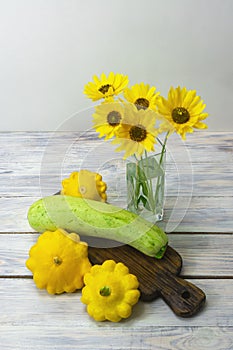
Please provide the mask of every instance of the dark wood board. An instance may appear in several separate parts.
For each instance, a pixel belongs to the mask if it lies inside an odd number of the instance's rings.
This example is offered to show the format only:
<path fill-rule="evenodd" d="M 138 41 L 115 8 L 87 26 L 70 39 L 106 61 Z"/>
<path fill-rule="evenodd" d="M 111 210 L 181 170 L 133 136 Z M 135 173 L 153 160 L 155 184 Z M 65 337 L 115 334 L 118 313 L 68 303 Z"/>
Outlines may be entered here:
<path fill-rule="evenodd" d="M 176 315 L 183 317 L 189 317 L 195 314 L 201 309 L 205 302 L 206 297 L 204 292 L 199 288 L 193 284 L 179 277 L 178 276 L 182 268 L 182 257 L 173 249 L 169 245 L 162 259 L 157 259 L 150 257 L 127 245 L 122 246 L 103 248 L 89 246 L 89 258 L 92 264 L 101 264 L 106 260 L 112 259 L 117 262 L 123 262 L 129 269 L 130 273 L 136 275 L 139 281 L 139 287 L 141 294 L 141 300 L 146 301 L 151 301 L 161 296 L 170 307 Z"/>
<path fill-rule="evenodd" d="M 89 246 L 88 251 L 89 258 L 92 264 L 101 264 L 106 260 L 112 259 L 117 262 L 123 262 L 129 269 L 130 273 L 136 275 L 139 281 L 139 288 L 141 295 L 141 300 L 146 301 L 151 301 L 159 297 L 163 298 L 177 316 L 184 317 L 189 317 L 194 315 L 202 308 L 205 303 L 206 297 L 205 293 L 199 288 L 190 282 L 178 276 L 182 268 L 182 258 L 178 252 L 171 247 L 168 246 L 162 259 L 158 259 L 148 256 L 128 245 L 122 245 L 118 242 L 96 237 L 86 237 L 80 238 L 87 242 Z M 61 193 L 58 191 L 55 195 Z"/>

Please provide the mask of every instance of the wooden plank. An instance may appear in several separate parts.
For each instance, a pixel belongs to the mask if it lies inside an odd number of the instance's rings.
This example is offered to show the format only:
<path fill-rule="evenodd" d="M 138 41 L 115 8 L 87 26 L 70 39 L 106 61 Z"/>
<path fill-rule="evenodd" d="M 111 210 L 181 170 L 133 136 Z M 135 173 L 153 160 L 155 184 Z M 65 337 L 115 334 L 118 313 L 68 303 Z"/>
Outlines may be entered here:
<path fill-rule="evenodd" d="M 15 349 L 20 350 L 39 350 L 43 349 L 48 350 L 72 350 L 70 349 L 88 350 L 92 349 L 99 350 L 117 350 L 121 349 L 130 350 L 194 350 L 198 349 L 211 350 L 232 350 L 233 344 L 233 332 L 232 327 L 192 327 L 188 326 L 184 327 L 163 327 L 159 326 L 139 327 L 135 326 L 129 328 L 122 326 L 108 324 L 89 327 L 83 327 L 78 324 L 76 316 L 71 326 L 67 326 L 60 322 L 53 326 L 48 326 L 42 322 L 40 325 L 26 325 L 22 326 L 10 325 L 5 325 L 2 327 L 1 342 L 1 350 L 11 350 Z"/>
<path fill-rule="evenodd" d="M 168 146 L 167 179 L 167 194 L 165 206 L 165 222 L 168 222 L 179 192 L 179 199 L 175 214 L 170 222 L 173 226 L 182 218 L 175 231 L 185 231 L 185 234 L 175 233 L 169 235 L 170 244 L 182 255 L 184 265 L 182 273 L 205 292 L 207 296 L 206 306 L 196 317 L 184 320 L 176 317 L 161 299 L 150 303 L 139 302 L 135 307 L 131 318 L 119 324 L 97 323 L 90 319 L 80 301 L 80 292 L 69 295 L 50 296 L 44 291 L 37 290 L 25 265 L 30 247 L 36 242 L 38 234 L 22 233 L 32 231 L 27 222 L 26 216 L 29 205 L 45 193 L 50 194 L 56 192 L 62 178 L 78 167 L 88 166 L 93 170 L 102 169 L 110 185 L 112 203 L 124 206 L 125 200 L 118 192 L 119 185 L 112 175 L 115 171 L 118 178 L 123 179 L 124 165 L 119 155 L 110 149 L 106 151 L 107 146 L 105 142 L 97 139 L 96 132 L 81 133 L 61 132 L 56 134 L 43 132 L 39 133 L 28 132 L 0 133 L 0 217 L 1 221 L 0 236 L 0 274 L 10 278 L 0 278 L 0 337 L 1 349 L 77 349 L 119 349 L 119 338 L 125 349 L 208 349 L 232 350 L 233 346 L 232 259 L 232 234 L 203 234 L 206 232 L 233 233 L 233 196 L 232 192 L 233 168 L 233 133 L 212 133 L 204 131 L 196 132 L 188 137 L 185 143 L 170 138 Z M 191 201 L 186 215 L 182 217 L 190 198 L 190 161 L 193 172 L 193 189 Z M 172 159 L 174 149 L 179 156 L 174 163 Z M 107 168 L 103 168 L 103 162 L 108 154 Z M 29 278 L 14 278 L 15 275 L 20 276 L 25 275 Z M 118 157 L 117 166 L 111 161 Z M 183 186 L 177 187 L 180 180 Z M 183 154 L 187 155 L 182 159 Z"/>
<path fill-rule="evenodd" d="M 117 155 L 113 146 L 108 147 L 105 141 L 99 139 L 94 131 L 90 131 L 82 133 L 65 132 L 49 133 L 10 133 L 0 133 L 0 156 L 2 163 L 14 162 L 16 158 L 20 160 L 26 156 L 33 162 L 38 162 L 45 154 L 54 156 L 55 154 L 59 155 L 62 151 L 69 158 L 77 157 L 77 153 L 82 154 L 87 154 L 92 150 L 97 150 L 99 154 L 111 151 L 111 154 Z M 186 142 L 181 141 L 178 137 L 173 135 L 169 140 L 167 147 L 169 153 L 173 156 L 181 155 L 180 160 L 188 155 L 192 163 L 199 162 L 211 162 L 211 161 L 228 163 L 233 161 L 233 132 L 214 133 L 206 132 L 198 132 L 189 136 Z"/>
<path fill-rule="evenodd" d="M 0 181 L 0 196 L 37 196 L 41 190 L 47 194 L 51 194 L 60 187 L 61 180 L 74 170 L 85 167 L 91 170 L 101 172 L 110 189 L 114 191 L 114 185 L 117 181 L 117 189 L 122 188 L 122 192 L 125 193 L 125 165 L 120 156 L 108 147 L 105 142 L 97 139 L 94 131 L 82 134 L 74 133 L 37 133 L 0 133 L 0 152 L 1 156 Z M 187 158 L 183 159 L 183 154 L 179 151 L 185 146 L 172 139 L 170 148 L 174 148 L 179 157 L 174 160 L 168 159 L 166 180 L 167 184 L 166 189 L 167 196 L 188 196 L 192 190 L 193 196 L 228 196 L 232 191 L 233 167 L 233 154 L 232 139 L 233 133 L 216 133 L 214 138 L 212 133 L 203 135 L 199 132 L 196 138 L 191 135 L 190 143 L 184 147 L 193 147 L 193 153 Z M 218 177 L 223 168 L 225 176 Z M 198 135 L 201 142 L 196 143 Z M 113 178 L 113 173 L 118 175 Z M 217 158 L 221 154 L 222 158 Z"/>
<path fill-rule="evenodd" d="M 171 197 L 166 198 L 164 217 L 164 221 L 158 224 L 164 228 L 166 232 L 172 232 L 176 231 L 185 232 L 214 232 L 233 233 L 233 197 L 192 197 L 189 205 L 190 198 L 185 197 L 181 198 Z M 38 193 L 38 196 L 28 197 L 4 197 L 0 198 L 0 220 L 1 224 L 0 228 L 0 232 L 28 232 L 32 231 L 27 220 L 27 213 L 29 208 L 32 203 L 41 198 L 42 193 Z M 117 194 L 112 192 L 112 197 L 110 198 L 110 202 L 123 208 L 126 208 L 125 199 L 121 198 Z"/>
<path fill-rule="evenodd" d="M 66 177 L 73 171 L 78 171 L 81 169 L 87 169 L 100 172 L 103 176 L 107 176 L 109 171 L 118 170 L 121 176 L 125 176 L 126 161 L 124 161 L 119 157 L 113 157 L 113 155 L 104 154 L 96 156 L 96 154 L 90 155 L 87 160 L 84 155 L 77 153 L 74 158 L 60 158 L 55 155 L 50 157 L 52 159 L 44 159 L 42 156 L 38 157 L 34 154 L 30 155 L 24 154 L 19 158 L 14 155 L 14 159 L 11 160 L 7 159 L 7 162 L 3 162 L 1 157 L 0 173 L 2 180 L 5 175 L 6 182 L 8 182 L 9 177 L 19 178 L 25 176 L 55 176 Z M 207 162 L 203 163 L 199 162 L 185 162 L 185 161 L 177 163 L 174 161 L 167 160 L 166 165 L 166 171 L 167 179 L 176 178 L 183 173 L 185 177 L 189 176 L 193 176 L 195 181 L 200 175 L 203 180 L 207 179 L 210 175 L 210 181 L 215 174 L 215 178 L 223 171 L 227 178 L 231 177 L 232 182 L 233 165 L 233 161 L 222 161 L 212 160 L 212 162 Z M 35 159 L 35 163 L 31 161 Z"/>
<path fill-rule="evenodd" d="M 34 326 L 41 327 L 43 323 L 48 328 L 63 325 L 62 327 L 69 328 L 75 333 L 84 328 L 85 326 L 86 330 L 98 327 L 102 328 L 102 332 L 110 323 L 97 323 L 88 316 L 85 305 L 82 304 L 80 300 L 81 292 L 51 296 L 46 291 L 37 289 L 32 280 L 28 279 L 6 279 L 2 278 L 0 281 L 0 305 L 1 309 L 0 328 L 8 327 L 13 325 L 20 328 Z M 114 327 L 123 330 L 124 329 L 142 328 L 160 326 L 168 327 L 177 326 L 184 327 L 209 326 L 214 327 L 218 326 L 225 327 L 223 326 L 233 327 L 233 307 L 232 298 L 233 280 L 229 279 L 216 281 L 215 279 L 211 280 L 195 280 L 191 281 L 203 290 L 207 296 L 207 302 L 203 309 L 194 317 L 188 318 L 180 318 L 175 315 L 162 299 L 157 299 L 151 302 L 140 302 L 134 307 L 132 317 L 122 323 L 115 324 Z M 113 327 L 112 323 L 110 327 Z"/>
<path fill-rule="evenodd" d="M 26 159 L 30 164 L 35 164 L 47 160 L 51 163 L 55 163 L 62 157 L 66 164 L 72 163 L 88 158 L 95 160 L 96 155 L 101 158 L 109 159 L 116 158 L 122 159 L 122 153 L 115 152 L 115 148 L 110 141 L 106 141 L 99 139 L 95 134 L 89 133 L 81 136 L 72 132 L 64 134 L 57 133 L 49 139 L 44 133 L 44 138 L 38 142 L 36 136 L 32 134 L 26 134 L 24 139 L 19 139 L 13 134 L 9 134 L 7 138 L 3 138 L 0 132 L 0 150 L 1 166 L 12 164 L 17 165 L 17 163 Z M 233 133 L 225 134 L 225 139 L 222 139 L 216 132 L 209 135 L 214 138 L 215 142 L 211 143 L 206 142 L 202 143 L 197 140 L 194 142 L 189 141 L 185 143 L 182 141 L 173 138 L 169 140 L 167 147 L 167 157 L 168 163 L 176 162 L 185 163 L 227 163 L 233 162 Z"/>
<path fill-rule="evenodd" d="M 167 166 L 166 173 L 166 181 L 165 192 L 167 197 L 178 196 L 186 196 L 190 195 L 204 197 L 206 196 L 219 197 L 233 196 L 231 189 L 233 181 L 233 164 L 214 164 L 196 165 L 191 168 L 186 168 L 185 164 L 180 165 L 178 169 L 173 166 Z M 14 165 L 12 165 L 12 169 L 8 169 L 1 166 L 0 171 L 0 196 L 30 196 L 37 195 L 38 192 L 44 189 L 51 192 L 56 188 L 56 191 L 61 188 L 61 181 L 69 176 L 73 171 L 78 171 L 83 168 L 78 166 L 77 162 L 62 169 L 57 164 L 51 167 L 51 165 L 44 170 L 40 169 L 40 162 L 35 166 L 30 165 L 25 160 L 24 164 L 17 165 L 18 169 L 14 169 Z M 126 182 L 126 176 L 125 165 L 118 163 L 119 165 L 108 164 L 103 167 L 96 167 L 94 163 L 91 165 L 83 167 L 92 171 L 101 173 L 103 180 L 107 183 L 108 187 L 107 192 L 109 196 L 115 196 L 117 191 L 119 197 L 125 198 Z M 225 168 L 222 177 L 218 175 L 222 173 L 222 168 Z"/>
<path fill-rule="evenodd" d="M 0 198 L 0 215 L 1 225 L 0 232 L 7 231 L 12 232 L 16 231 L 21 232 L 28 232 L 32 231 L 28 223 L 27 218 L 27 213 L 29 208 L 32 203 L 40 198 L 39 196 L 37 197 L 22 197 L 10 198 L 12 197 L 4 198 Z"/>
<path fill-rule="evenodd" d="M 67 139 L 69 142 L 75 140 L 95 140 L 99 138 L 95 131 L 90 129 L 85 131 L 78 132 L 72 131 L 57 131 L 53 132 L 45 131 L 40 132 L 26 131 L 27 132 L 22 131 L 18 132 L 13 131 L 5 132 L 0 132 L 0 142 L 3 142 L 6 146 L 6 142 L 10 140 L 9 148 L 11 144 L 15 144 L 19 143 L 25 146 L 37 146 L 46 145 L 51 139 L 55 142 L 59 144 L 62 139 L 65 143 Z M 233 137 L 232 139 L 233 131 L 214 131 L 216 132 L 203 130 L 199 131 L 197 130 L 192 134 L 188 134 L 187 140 L 184 142 L 187 147 L 196 145 L 196 149 L 205 146 L 205 147 L 209 145 L 211 149 L 219 143 L 223 148 L 224 144 L 232 147 Z M 178 142 L 179 137 L 174 135 L 169 138 L 169 142 L 175 142 L 180 145 L 184 141 Z"/>
<path fill-rule="evenodd" d="M 227 235 L 211 234 L 207 235 L 195 234 L 168 234 L 169 244 L 183 257 L 183 265 L 181 275 L 194 277 L 197 276 L 203 277 L 207 276 L 214 277 L 233 277 L 233 257 L 232 253 L 233 249 L 233 240 L 231 234 Z M 0 234 L 0 276 L 31 276 L 31 272 L 25 267 L 25 262 L 28 257 L 28 253 L 31 246 L 35 244 L 39 235 L 36 233 L 32 234 Z M 90 247 L 91 245 L 91 240 L 88 240 Z M 81 238 L 85 241 L 85 237 Z"/>
<path fill-rule="evenodd" d="M 166 176 L 166 196 L 186 196 L 190 195 L 203 197 L 208 196 L 217 197 L 232 196 L 233 170 L 233 164 L 224 164 L 224 174 L 221 178 L 218 174 L 222 173 L 223 164 L 214 164 L 196 165 L 190 169 L 185 169 L 185 167 L 181 167 L 177 169 L 167 169 Z M 50 194 L 58 191 L 61 187 L 61 182 L 64 178 L 68 177 L 71 172 L 81 170 L 76 162 L 73 170 L 69 164 L 69 169 L 62 169 L 58 166 L 51 169 L 47 167 L 44 169 L 29 168 L 18 173 L 13 170 L 9 170 L 3 169 L 0 178 L 0 196 L 37 196 L 41 191 Z M 117 166 L 117 168 L 112 164 L 105 165 L 104 168 L 96 167 L 94 163 L 90 163 L 93 165 L 83 167 L 86 169 L 99 172 L 108 186 L 108 192 L 111 196 L 117 188 L 121 196 L 125 196 L 126 184 L 125 167 Z"/>
<path fill-rule="evenodd" d="M 202 209 L 197 209 L 187 208 L 187 212 L 179 210 L 175 210 L 172 212 L 169 210 L 165 210 L 164 220 L 159 224 L 166 232 L 176 232 L 174 231 L 183 232 L 196 232 L 229 233 L 233 233 L 233 209 L 212 209 L 207 207 Z"/>

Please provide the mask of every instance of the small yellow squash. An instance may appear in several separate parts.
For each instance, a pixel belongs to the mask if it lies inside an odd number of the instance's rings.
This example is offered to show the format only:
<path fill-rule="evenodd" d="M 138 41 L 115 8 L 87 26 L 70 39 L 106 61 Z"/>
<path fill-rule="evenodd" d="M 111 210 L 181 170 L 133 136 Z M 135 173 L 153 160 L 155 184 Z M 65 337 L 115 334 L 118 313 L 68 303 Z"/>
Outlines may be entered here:
<path fill-rule="evenodd" d="M 65 292 L 73 292 L 77 289 L 81 289 L 84 283 L 83 280 L 84 275 L 90 270 L 91 264 L 88 258 L 88 247 L 86 243 L 82 242 L 77 234 L 73 233 L 68 234 L 67 232 L 61 229 L 57 229 L 56 231 L 46 231 L 42 234 L 40 236 L 36 244 L 30 248 L 29 258 L 26 262 L 26 266 L 33 274 L 33 279 L 37 287 L 41 289 L 46 289 L 51 294 L 59 294 Z"/>
<path fill-rule="evenodd" d="M 117 322 L 124 318 L 128 318 L 131 314 L 133 305 L 137 303 L 140 295 L 138 288 L 139 284 L 136 275 L 130 274 L 128 268 L 122 263 L 117 263 L 112 260 L 107 260 L 101 265 L 93 265 L 89 273 L 85 274 L 84 279 L 85 286 L 82 290 L 82 294 L 81 301 L 85 304 L 87 304 L 87 311 L 91 317 L 92 317 L 97 321 L 101 321 L 108 320 L 113 322 Z"/>
<path fill-rule="evenodd" d="M 62 187 L 61 194 L 79 197 L 92 199 L 98 201 L 106 202 L 107 198 L 106 191 L 107 187 L 106 183 L 102 181 L 102 177 L 100 174 L 86 170 L 81 170 L 78 172 L 72 172 L 68 178 L 62 181 Z"/>

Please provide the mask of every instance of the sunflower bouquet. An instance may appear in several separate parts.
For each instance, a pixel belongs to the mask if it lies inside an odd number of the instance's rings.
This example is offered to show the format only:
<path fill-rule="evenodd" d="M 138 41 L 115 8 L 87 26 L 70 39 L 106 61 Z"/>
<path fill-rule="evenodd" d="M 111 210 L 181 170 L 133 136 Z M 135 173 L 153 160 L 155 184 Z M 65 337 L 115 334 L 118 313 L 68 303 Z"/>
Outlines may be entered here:
<path fill-rule="evenodd" d="M 208 127 L 202 121 L 207 118 L 208 114 L 204 112 L 205 104 L 197 94 L 195 90 L 188 90 L 184 87 L 170 88 L 167 99 L 159 94 L 155 86 L 151 86 L 142 82 L 128 88 L 129 81 L 128 76 L 121 74 L 115 74 L 111 72 L 107 77 L 103 72 L 100 77 L 93 76 L 93 81 L 84 86 L 84 93 L 94 101 L 103 100 L 100 104 L 95 106 L 95 111 L 93 115 L 93 128 L 106 140 L 112 139 L 112 144 L 117 145 L 116 151 L 124 151 L 123 159 L 127 159 L 127 175 L 128 209 L 142 215 L 146 213 L 145 217 L 154 221 L 161 220 L 163 215 L 164 186 L 166 147 L 167 139 L 174 131 L 184 139 L 187 133 L 191 133 L 196 129 L 204 129 Z"/>

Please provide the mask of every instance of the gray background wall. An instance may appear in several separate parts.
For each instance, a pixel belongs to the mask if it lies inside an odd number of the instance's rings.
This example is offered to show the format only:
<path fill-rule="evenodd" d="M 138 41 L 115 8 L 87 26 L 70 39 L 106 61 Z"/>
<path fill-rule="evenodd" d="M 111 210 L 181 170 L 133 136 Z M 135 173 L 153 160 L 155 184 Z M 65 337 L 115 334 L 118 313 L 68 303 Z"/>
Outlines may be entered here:
<path fill-rule="evenodd" d="M 97 0 L 0 0 L 0 130 L 52 130 L 69 127 L 66 121 L 72 115 L 93 105 L 82 93 L 84 84 L 91 80 L 92 75 L 112 71 L 128 74 L 131 84 L 143 81 L 157 86 L 162 95 L 166 95 L 170 85 L 184 85 L 197 91 L 205 101 L 210 115 L 207 121 L 210 130 L 233 130 L 233 0 Z M 91 114 L 89 110 L 78 114 L 72 127 L 82 131 L 91 125 Z"/>

